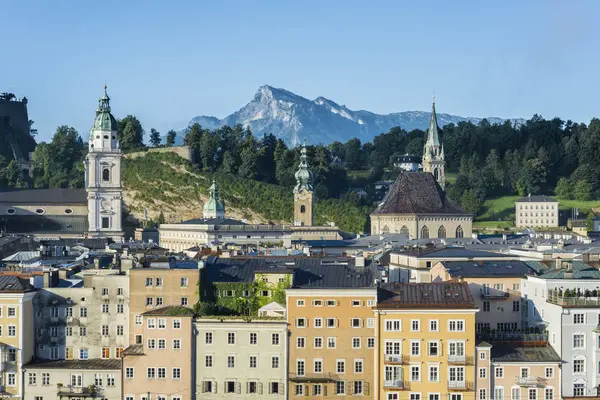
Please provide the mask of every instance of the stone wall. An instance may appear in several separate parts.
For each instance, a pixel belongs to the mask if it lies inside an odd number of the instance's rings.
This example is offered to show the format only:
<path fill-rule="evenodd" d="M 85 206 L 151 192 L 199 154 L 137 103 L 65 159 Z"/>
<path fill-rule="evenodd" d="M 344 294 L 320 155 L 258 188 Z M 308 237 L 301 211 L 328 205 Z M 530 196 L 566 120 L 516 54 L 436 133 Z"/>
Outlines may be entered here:
<path fill-rule="evenodd" d="M 150 148 L 146 151 L 134 152 L 125 154 L 125 158 L 134 158 L 138 157 L 143 156 L 147 153 L 153 153 L 151 152 L 160 153 L 166 153 L 171 152 L 176 154 L 192 163 L 194 162 L 194 153 L 189 146 L 174 146 L 172 147 L 164 147 Z"/>

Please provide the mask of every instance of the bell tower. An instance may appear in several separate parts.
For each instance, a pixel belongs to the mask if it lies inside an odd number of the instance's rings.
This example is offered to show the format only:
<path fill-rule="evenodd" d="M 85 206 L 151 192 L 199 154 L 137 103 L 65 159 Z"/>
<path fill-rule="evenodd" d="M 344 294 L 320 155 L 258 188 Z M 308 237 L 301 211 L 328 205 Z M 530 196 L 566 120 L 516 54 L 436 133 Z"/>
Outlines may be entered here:
<path fill-rule="evenodd" d="M 119 145 L 117 135 L 118 126 L 116 120 L 111 113 L 110 99 L 107 93 L 105 84 L 103 97 L 99 99 L 95 120 L 89 136 L 88 153 L 84 162 L 85 166 L 85 185 L 88 196 L 88 232 L 91 237 L 108 237 L 120 242 L 123 236 L 122 225 L 122 192 L 121 169 L 122 154 Z"/>
<path fill-rule="evenodd" d="M 439 130 L 437 122 L 437 117 L 435 107 L 435 96 L 433 99 L 431 117 L 428 131 L 427 140 L 424 146 L 424 150 L 422 162 L 423 171 L 432 173 L 434 177 L 443 190 L 445 188 L 445 161 L 443 144 L 440 144 L 439 137 Z"/>
<path fill-rule="evenodd" d="M 293 190 L 294 196 L 294 226 L 313 226 L 313 198 L 312 175 L 308 165 L 305 142 L 301 150 L 300 162 L 298 170 L 295 174 L 296 181 L 297 183 Z"/>

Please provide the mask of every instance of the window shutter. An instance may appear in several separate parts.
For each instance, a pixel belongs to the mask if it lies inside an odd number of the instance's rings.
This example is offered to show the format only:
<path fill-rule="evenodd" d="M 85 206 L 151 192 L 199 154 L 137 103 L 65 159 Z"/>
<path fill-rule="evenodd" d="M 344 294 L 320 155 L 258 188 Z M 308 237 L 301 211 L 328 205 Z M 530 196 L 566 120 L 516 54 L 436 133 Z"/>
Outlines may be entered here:
<path fill-rule="evenodd" d="M 339 327 L 339 319 L 336 318 L 335 321 L 335 326 L 338 327 Z"/>
<path fill-rule="evenodd" d="M 239 382 L 237 382 L 235 383 L 236 387 L 235 385 L 236 391 L 236 393 L 239 394 L 241 393 L 241 383 Z"/>
<path fill-rule="evenodd" d="M 369 383 L 367 381 L 363 381 L 363 393 L 365 396 L 369 395 Z"/>
<path fill-rule="evenodd" d="M 348 381 L 347 386 L 348 389 L 347 390 L 348 395 L 353 395 L 354 393 L 354 386 L 352 381 Z"/>
<path fill-rule="evenodd" d="M 247 382 L 246 385 L 246 393 L 248 393 L 249 395 L 250 391 L 250 382 Z"/>
<path fill-rule="evenodd" d="M 212 393 L 217 393 L 217 385 L 218 385 L 217 381 L 213 381 L 212 384 Z"/>
<path fill-rule="evenodd" d="M 327 392 L 328 386 L 324 384 L 325 385 L 322 385 L 323 396 L 327 396 Z"/>
<path fill-rule="evenodd" d="M 259 382 L 258 385 L 257 391 L 258 389 L 258 394 L 262 394 L 263 392 L 263 383 L 261 382 Z"/>

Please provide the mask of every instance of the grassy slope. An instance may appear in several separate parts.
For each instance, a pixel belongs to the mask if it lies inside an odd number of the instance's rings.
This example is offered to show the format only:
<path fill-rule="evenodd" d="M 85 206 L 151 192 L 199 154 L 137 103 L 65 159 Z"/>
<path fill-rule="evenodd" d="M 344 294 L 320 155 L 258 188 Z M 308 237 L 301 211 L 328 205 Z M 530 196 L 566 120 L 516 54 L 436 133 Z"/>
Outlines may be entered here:
<path fill-rule="evenodd" d="M 143 157 L 132 159 L 124 159 L 123 170 L 123 181 L 125 190 L 130 193 L 131 200 L 129 205 L 134 214 L 138 214 L 146 207 L 164 208 L 173 213 L 188 211 L 190 207 L 200 212 L 203 201 L 207 196 L 211 180 L 214 176 L 219 184 L 220 194 L 225 201 L 227 209 L 248 218 L 252 216 L 265 222 L 269 221 L 290 223 L 293 218 L 293 195 L 289 188 L 240 178 L 232 175 L 223 176 L 200 173 L 192 164 L 172 153 L 148 153 Z M 369 209 L 362 208 L 337 200 L 318 200 L 315 205 L 315 224 L 322 224 L 332 221 L 343 230 L 353 232 L 362 232 L 368 220 Z"/>

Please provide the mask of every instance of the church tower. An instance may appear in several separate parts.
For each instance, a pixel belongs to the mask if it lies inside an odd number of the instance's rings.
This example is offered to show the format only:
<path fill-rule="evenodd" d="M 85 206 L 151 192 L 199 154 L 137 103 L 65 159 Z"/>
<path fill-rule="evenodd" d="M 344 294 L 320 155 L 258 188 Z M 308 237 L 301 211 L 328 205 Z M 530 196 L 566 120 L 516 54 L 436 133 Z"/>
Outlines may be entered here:
<path fill-rule="evenodd" d="M 207 219 L 218 218 L 224 218 L 225 212 L 224 203 L 220 200 L 219 195 L 218 187 L 215 180 L 213 178 L 212 184 L 209 190 L 210 196 L 206 203 L 204 204 L 203 213 L 203 218 Z"/>
<path fill-rule="evenodd" d="M 312 175 L 307 160 L 306 149 L 305 142 L 301 150 L 301 151 L 300 163 L 298 169 L 298 170 L 295 174 L 296 181 L 297 183 L 293 191 L 294 193 L 294 226 L 313 226 L 313 198 Z"/>
<path fill-rule="evenodd" d="M 432 173 L 443 190 L 445 187 L 445 164 L 443 144 L 440 144 L 439 137 L 439 131 L 435 107 L 435 97 L 433 100 L 430 124 L 428 129 L 427 140 L 424 146 L 424 152 L 422 161 L 423 171 Z"/>
<path fill-rule="evenodd" d="M 117 122 L 111 113 L 110 100 L 107 94 L 105 84 L 103 97 L 99 101 L 94 124 L 90 132 L 88 153 L 85 162 L 85 185 L 88 196 L 88 232 L 91 237 L 109 237 L 116 241 L 120 241 L 123 235 L 122 226 L 122 199 L 121 162 L 122 156 L 117 137 Z"/>

